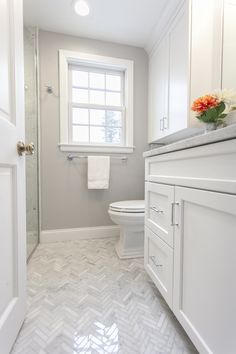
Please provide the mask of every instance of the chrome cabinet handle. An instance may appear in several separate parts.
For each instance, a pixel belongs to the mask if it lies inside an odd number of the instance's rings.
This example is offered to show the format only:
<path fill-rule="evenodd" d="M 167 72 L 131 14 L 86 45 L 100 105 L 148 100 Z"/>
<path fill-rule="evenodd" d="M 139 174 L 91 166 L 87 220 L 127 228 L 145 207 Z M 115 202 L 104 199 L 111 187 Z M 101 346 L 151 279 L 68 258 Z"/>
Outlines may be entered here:
<path fill-rule="evenodd" d="M 159 263 L 155 256 L 149 256 L 149 257 L 156 267 L 162 267 L 163 265 Z"/>
<path fill-rule="evenodd" d="M 164 129 L 164 122 L 163 118 L 161 119 L 160 120 L 160 131 L 163 131 Z"/>
<path fill-rule="evenodd" d="M 176 223 L 175 224 L 174 217 L 174 208 L 175 210 L 174 206 L 176 205 L 180 205 L 179 204 L 178 202 L 172 202 L 171 205 L 171 226 L 177 226 L 180 224 Z"/>
<path fill-rule="evenodd" d="M 156 208 L 155 206 L 151 207 L 150 206 L 150 210 L 152 210 L 156 212 L 157 213 L 164 213 L 164 211 Z"/>
<path fill-rule="evenodd" d="M 163 130 L 168 130 L 169 128 L 169 122 L 168 117 L 163 117 Z M 166 126 L 165 124 L 166 121 Z"/>

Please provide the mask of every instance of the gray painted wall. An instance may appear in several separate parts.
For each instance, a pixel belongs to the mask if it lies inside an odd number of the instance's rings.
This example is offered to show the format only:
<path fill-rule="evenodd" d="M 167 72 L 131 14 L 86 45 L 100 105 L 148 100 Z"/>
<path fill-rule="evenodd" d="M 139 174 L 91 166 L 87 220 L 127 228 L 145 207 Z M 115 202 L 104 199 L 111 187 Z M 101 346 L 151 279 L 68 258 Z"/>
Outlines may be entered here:
<path fill-rule="evenodd" d="M 102 226 L 112 224 L 107 213 L 109 203 L 114 201 L 144 198 L 144 161 L 141 155 L 146 148 L 147 136 L 147 91 L 148 69 L 148 56 L 143 49 L 134 47 L 58 34 L 44 31 L 39 31 L 39 37 L 41 104 L 41 164 L 42 230 Z M 128 158 L 127 163 L 115 160 L 111 161 L 111 171 L 110 190 L 87 190 L 87 162 L 83 160 L 76 160 L 70 163 L 66 159 L 67 153 L 61 153 L 58 147 L 59 139 L 59 98 L 55 96 L 59 93 L 58 76 L 58 49 L 79 51 L 101 55 L 110 56 L 134 60 L 134 144 L 136 148 L 134 154 L 127 154 Z M 45 89 L 45 85 L 52 85 L 55 95 L 48 94 Z"/>

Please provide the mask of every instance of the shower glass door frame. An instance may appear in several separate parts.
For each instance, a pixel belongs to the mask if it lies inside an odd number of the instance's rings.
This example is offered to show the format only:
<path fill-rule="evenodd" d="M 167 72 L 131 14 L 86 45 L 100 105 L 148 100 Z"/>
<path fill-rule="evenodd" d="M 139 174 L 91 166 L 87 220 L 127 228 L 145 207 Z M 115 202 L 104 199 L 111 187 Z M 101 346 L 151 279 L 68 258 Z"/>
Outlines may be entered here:
<path fill-rule="evenodd" d="M 24 28 L 25 75 L 25 125 L 26 139 L 27 143 L 32 142 L 35 144 L 35 152 L 34 156 L 26 156 L 26 198 L 27 218 L 26 222 L 27 234 L 27 260 L 29 260 L 37 246 L 39 242 L 41 227 L 41 216 L 40 209 L 41 211 L 40 188 L 40 116 L 39 93 L 39 61 L 38 38 L 38 28 L 28 27 L 28 26 Z"/>

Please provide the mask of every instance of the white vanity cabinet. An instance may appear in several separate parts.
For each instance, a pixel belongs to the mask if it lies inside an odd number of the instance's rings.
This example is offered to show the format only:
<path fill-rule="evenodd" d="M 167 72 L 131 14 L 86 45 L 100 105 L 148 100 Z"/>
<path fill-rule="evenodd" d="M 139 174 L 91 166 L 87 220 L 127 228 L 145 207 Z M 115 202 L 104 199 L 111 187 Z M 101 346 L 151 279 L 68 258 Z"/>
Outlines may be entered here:
<path fill-rule="evenodd" d="M 234 354 L 236 346 L 236 307 L 235 303 L 236 295 L 236 138 L 227 141 L 154 156 L 146 158 L 146 207 L 145 230 L 145 268 L 170 307 L 200 353 L 217 354 Z"/>
<path fill-rule="evenodd" d="M 220 87 L 221 67 L 221 61 L 220 50 L 221 44 L 219 31 L 220 27 L 220 20 L 216 14 L 216 10 L 220 0 L 185 0 L 172 17 L 171 24 L 169 21 L 165 34 L 162 39 L 150 53 L 149 68 L 149 130 L 148 143 L 155 142 L 163 143 L 170 142 L 195 134 L 202 126 L 191 111 L 191 105 L 193 100 L 202 95 Z"/>

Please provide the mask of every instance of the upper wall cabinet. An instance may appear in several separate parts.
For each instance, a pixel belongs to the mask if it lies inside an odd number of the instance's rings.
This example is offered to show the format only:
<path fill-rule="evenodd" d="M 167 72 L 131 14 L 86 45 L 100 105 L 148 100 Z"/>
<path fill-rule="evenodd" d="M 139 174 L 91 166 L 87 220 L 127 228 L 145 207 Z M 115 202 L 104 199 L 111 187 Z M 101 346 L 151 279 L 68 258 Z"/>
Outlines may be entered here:
<path fill-rule="evenodd" d="M 155 140 L 157 136 L 162 138 L 164 135 L 164 130 L 167 125 L 168 107 L 168 88 L 169 54 L 169 43 L 168 38 L 164 38 L 159 45 L 155 53 L 153 54 L 152 59 L 149 64 L 149 141 Z M 160 119 L 156 119 L 157 116 Z"/>
<path fill-rule="evenodd" d="M 172 20 L 164 32 L 165 34 L 161 40 L 150 54 L 149 73 L 149 143 L 157 141 L 165 143 L 194 134 L 198 128 L 202 128 L 200 124 L 191 112 L 191 104 L 194 99 L 216 88 L 219 88 L 221 84 L 221 57 L 220 28 L 219 24 L 220 18 L 216 14 L 220 5 L 221 0 L 185 0 L 179 7 L 177 12 L 172 16 Z"/>
<path fill-rule="evenodd" d="M 236 47 L 236 0 L 224 0 L 223 24 L 223 54 L 222 77 L 222 86 L 228 88 L 236 88 L 236 67 L 235 63 Z"/>

